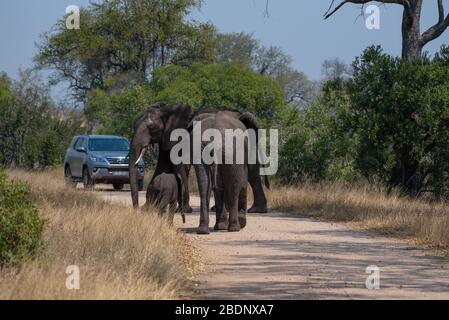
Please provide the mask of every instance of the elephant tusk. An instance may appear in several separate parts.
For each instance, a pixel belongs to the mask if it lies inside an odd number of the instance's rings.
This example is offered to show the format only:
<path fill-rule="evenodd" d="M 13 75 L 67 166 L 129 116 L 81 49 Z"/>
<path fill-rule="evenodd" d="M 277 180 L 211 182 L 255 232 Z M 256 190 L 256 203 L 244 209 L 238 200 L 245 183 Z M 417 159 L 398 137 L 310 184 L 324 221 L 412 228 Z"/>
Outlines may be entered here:
<path fill-rule="evenodd" d="M 142 150 L 138 159 L 135 163 L 135 166 L 138 166 L 140 161 L 143 159 L 144 155 L 148 148 L 146 147 L 145 146 Z"/>

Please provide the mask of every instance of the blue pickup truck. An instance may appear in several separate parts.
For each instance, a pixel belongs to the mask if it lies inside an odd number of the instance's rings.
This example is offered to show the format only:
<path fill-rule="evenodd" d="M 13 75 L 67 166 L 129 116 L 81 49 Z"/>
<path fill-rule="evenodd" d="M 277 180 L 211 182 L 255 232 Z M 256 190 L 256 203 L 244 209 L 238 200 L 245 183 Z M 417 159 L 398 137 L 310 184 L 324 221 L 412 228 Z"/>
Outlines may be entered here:
<path fill-rule="evenodd" d="M 129 152 L 130 146 L 129 142 L 126 138 L 118 136 L 85 135 L 74 137 L 66 153 L 64 164 L 64 171 L 67 184 L 71 187 L 76 187 L 78 182 L 82 182 L 85 189 L 93 189 L 95 184 L 112 184 L 115 190 L 122 190 L 125 184 L 129 184 Z M 139 190 L 143 190 L 144 186 L 144 161 L 139 162 L 139 171 L 140 175 L 138 180 Z"/>

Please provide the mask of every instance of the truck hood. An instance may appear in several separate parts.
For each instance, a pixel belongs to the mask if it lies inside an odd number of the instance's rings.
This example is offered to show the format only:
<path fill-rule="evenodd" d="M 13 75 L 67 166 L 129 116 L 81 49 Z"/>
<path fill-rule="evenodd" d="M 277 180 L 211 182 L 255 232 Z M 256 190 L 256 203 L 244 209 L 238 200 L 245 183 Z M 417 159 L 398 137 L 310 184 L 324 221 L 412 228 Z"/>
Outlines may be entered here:
<path fill-rule="evenodd" d="M 100 158 L 125 158 L 128 156 L 129 152 L 127 151 L 111 152 L 107 151 L 98 151 L 92 152 L 93 151 L 89 152 L 89 155 Z"/>

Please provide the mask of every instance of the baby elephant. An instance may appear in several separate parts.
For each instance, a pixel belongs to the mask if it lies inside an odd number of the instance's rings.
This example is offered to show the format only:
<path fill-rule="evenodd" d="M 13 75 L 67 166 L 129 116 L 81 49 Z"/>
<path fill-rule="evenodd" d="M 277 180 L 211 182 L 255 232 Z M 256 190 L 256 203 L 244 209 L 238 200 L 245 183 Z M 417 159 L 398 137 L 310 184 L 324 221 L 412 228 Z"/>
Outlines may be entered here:
<path fill-rule="evenodd" d="M 171 225 L 174 221 L 174 216 L 177 210 L 178 203 L 182 203 L 182 188 L 181 179 L 178 175 L 170 173 L 162 173 L 155 177 L 152 183 L 148 189 L 147 196 L 147 203 L 146 207 L 152 205 L 158 209 L 161 216 L 166 214 L 168 209 L 168 220 Z M 185 224 L 185 216 L 182 212 L 183 221 Z"/>

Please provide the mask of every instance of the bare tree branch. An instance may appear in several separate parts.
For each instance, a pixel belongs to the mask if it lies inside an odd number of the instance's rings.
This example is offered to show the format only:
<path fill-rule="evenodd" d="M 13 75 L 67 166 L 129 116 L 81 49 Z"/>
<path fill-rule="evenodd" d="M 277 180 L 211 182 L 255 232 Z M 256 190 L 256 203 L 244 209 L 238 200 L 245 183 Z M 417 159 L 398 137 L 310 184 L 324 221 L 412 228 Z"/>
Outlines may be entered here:
<path fill-rule="evenodd" d="M 443 0 L 437 0 L 438 2 L 438 10 L 439 18 L 437 23 L 431 27 L 421 35 L 421 43 L 424 45 L 433 40 L 439 37 L 449 26 L 449 13 L 445 18 L 445 13 L 444 9 Z"/>
<path fill-rule="evenodd" d="M 437 0 L 438 4 L 439 19 L 438 22 L 441 23 L 444 19 L 444 11 L 443 0 Z"/>
<path fill-rule="evenodd" d="M 416 59 L 421 57 L 423 48 L 426 44 L 442 35 L 449 26 L 449 14 L 445 16 L 444 0 L 437 0 L 438 14 L 438 21 L 435 25 L 431 26 L 428 30 L 421 34 L 420 27 L 420 22 L 423 0 L 338 0 L 331 0 L 329 8 L 324 15 L 324 19 L 327 19 L 347 4 L 361 4 L 363 9 L 363 5 L 371 2 L 375 2 L 385 4 L 397 4 L 403 6 L 404 12 L 402 23 L 402 32 L 403 42 L 402 57 L 406 59 Z"/>
<path fill-rule="evenodd" d="M 266 5 L 264 13 L 264 17 L 267 18 L 269 17 L 269 0 L 267 0 L 266 3 Z"/>
<path fill-rule="evenodd" d="M 369 2 L 373 2 L 373 0 L 345 0 L 343 1 L 333 9 L 335 1 L 336 0 L 332 0 L 331 4 L 328 10 L 324 15 L 324 19 L 327 19 L 340 9 L 345 5 L 349 3 L 356 4 L 365 4 Z M 379 2 L 387 4 L 394 4 L 407 5 L 408 1 L 406 0 L 380 0 L 375 2 Z"/>

